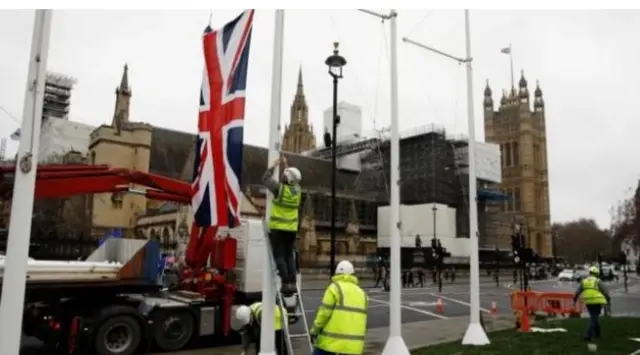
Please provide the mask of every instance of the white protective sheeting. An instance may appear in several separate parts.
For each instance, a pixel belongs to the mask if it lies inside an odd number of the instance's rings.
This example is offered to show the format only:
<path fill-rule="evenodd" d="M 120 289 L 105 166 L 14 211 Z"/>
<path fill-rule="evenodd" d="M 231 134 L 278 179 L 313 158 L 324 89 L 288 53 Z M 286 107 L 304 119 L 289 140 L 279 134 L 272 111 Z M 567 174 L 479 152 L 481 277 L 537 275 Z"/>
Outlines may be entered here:
<path fill-rule="evenodd" d="M 90 134 L 96 127 L 82 123 L 50 117 L 43 119 L 41 127 L 41 133 L 38 158 L 39 162 L 49 162 L 63 156 L 70 151 L 76 151 L 84 155 L 88 154 L 88 149 L 90 141 Z"/>
<path fill-rule="evenodd" d="M 478 179 L 485 180 L 491 182 L 498 183 L 502 183 L 501 156 L 500 147 L 498 144 L 482 142 L 476 142 L 476 174 Z M 467 145 L 462 147 L 456 148 L 455 153 L 456 164 L 464 166 L 460 169 L 464 174 L 468 174 L 468 149 Z"/>

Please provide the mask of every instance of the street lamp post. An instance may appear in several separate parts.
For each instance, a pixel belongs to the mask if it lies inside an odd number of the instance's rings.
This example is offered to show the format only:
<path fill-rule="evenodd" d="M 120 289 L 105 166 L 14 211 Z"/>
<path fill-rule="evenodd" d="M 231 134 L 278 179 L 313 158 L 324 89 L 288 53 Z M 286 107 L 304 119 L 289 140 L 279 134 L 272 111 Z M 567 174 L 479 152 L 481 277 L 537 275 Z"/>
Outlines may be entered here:
<path fill-rule="evenodd" d="M 500 262 L 500 251 L 498 247 L 496 247 L 494 252 L 495 254 L 495 272 L 494 270 L 495 276 L 494 275 L 495 278 L 496 285 L 498 288 L 500 284 L 499 282 Z"/>
<path fill-rule="evenodd" d="M 339 42 L 333 42 L 334 47 L 333 54 L 326 59 L 325 63 L 328 67 L 328 72 L 333 79 L 333 102 L 332 137 L 331 141 L 332 145 L 332 170 L 331 193 L 331 232 L 330 255 L 330 274 L 334 276 L 336 264 L 336 230 L 335 226 L 336 222 L 336 184 L 337 168 L 336 164 L 337 136 L 337 127 L 340 119 L 338 113 L 338 80 L 342 78 L 342 69 L 347 63 L 345 58 L 339 55 Z"/>
<path fill-rule="evenodd" d="M 626 253 L 622 250 L 620 257 L 620 262 L 622 265 L 623 276 L 624 286 L 625 292 L 628 293 L 628 283 L 627 264 L 627 258 Z"/>

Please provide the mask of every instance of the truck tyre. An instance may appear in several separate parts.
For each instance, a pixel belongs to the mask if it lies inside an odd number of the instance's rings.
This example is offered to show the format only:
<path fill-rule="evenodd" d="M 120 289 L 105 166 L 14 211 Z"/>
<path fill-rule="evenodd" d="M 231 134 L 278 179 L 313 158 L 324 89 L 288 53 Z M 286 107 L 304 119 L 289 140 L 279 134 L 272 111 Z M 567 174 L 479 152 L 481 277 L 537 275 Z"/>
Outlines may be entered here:
<path fill-rule="evenodd" d="M 158 311 L 158 315 L 155 319 L 155 324 L 153 333 L 153 337 L 157 345 L 164 351 L 175 351 L 183 348 L 192 338 L 194 334 L 194 317 L 189 312 L 181 310 Z"/>
<path fill-rule="evenodd" d="M 135 353 L 139 346 L 141 341 L 141 329 L 139 323 L 132 317 L 124 315 L 118 315 L 107 319 L 98 327 L 95 339 L 95 346 L 97 355 L 131 355 Z"/>

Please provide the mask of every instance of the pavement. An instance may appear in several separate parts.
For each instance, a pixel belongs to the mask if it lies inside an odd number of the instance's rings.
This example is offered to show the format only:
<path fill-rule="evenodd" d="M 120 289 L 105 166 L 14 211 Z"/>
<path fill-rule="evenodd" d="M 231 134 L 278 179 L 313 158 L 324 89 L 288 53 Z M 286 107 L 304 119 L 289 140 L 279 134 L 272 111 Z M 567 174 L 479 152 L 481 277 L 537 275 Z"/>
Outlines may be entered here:
<path fill-rule="evenodd" d="M 468 279 L 462 279 L 452 283 L 444 283 L 442 293 L 437 293 L 437 287 L 431 284 L 421 288 L 405 288 L 402 292 L 402 306 L 403 337 L 410 348 L 419 347 L 459 339 L 467 328 L 470 309 L 470 301 Z M 513 327 L 514 323 L 510 303 L 510 295 L 515 289 L 511 279 L 505 277 L 498 287 L 490 278 L 481 278 L 480 288 L 481 310 L 488 329 L 501 329 Z M 363 285 L 370 298 L 368 316 L 368 353 L 379 354 L 388 336 L 389 316 L 389 293 L 373 287 L 373 281 L 364 280 Z M 640 316 L 640 279 L 633 277 L 629 279 L 627 293 L 622 281 L 606 283 L 612 296 L 612 311 L 614 316 Z M 312 323 L 316 310 L 320 304 L 327 281 L 316 280 L 304 283 L 303 298 L 308 325 Z M 562 282 L 553 280 L 531 281 L 531 286 L 534 291 L 549 292 L 575 292 L 576 282 Z M 239 346 L 231 347 L 219 347 L 215 349 L 215 355 L 239 355 Z M 176 355 L 202 355 L 211 353 L 211 348 L 170 353 Z M 46 351 L 37 351 L 38 346 L 29 346 L 29 351 L 21 352 L 22 355 L 45 355 Z M 295 334 L 303 332 L 302 323 L 291 326 L 291 332 Z M 441 313 L 436 308 L 439 297 L 444 307 Z M 493 303 L 496 307 L 496 312 L 492 312 Z M 295 353 L 306 354 L 303 350 Z"/>
<path fill-rule="evenodd" d="M 444 320 L 440 319 L 427 321 L 421 321 L 404 324 L 402 330 L 403 338 L 408 348 L 412 349 L 424 346 L 426 344 L 435 344 L 452 341 L 462 338 L 469 323 L 469 318 L 464 316 Z M 388 335 L 388 328 L 375 328 L 368 331 L 365 351 L 364 355 L 379 355 L 383 349 Z M 491 331 L 507 329 L 513 327 L 514 322 L 511 317 L 490 317 L 484 320 L 487 331 Z M 301 340 L 296 339 L 293 344 L 295 355 L 310 355 L 308 346 Z M 232 347 L 218 348 L 214 351 L 216 355 L 239 355 L 239 346 Z M 200 349 L 178 352 L 172 355 L 207 355 L 211 354 L 211 349 Z M 253 349 L 246 355 L 254 355 Z"/>

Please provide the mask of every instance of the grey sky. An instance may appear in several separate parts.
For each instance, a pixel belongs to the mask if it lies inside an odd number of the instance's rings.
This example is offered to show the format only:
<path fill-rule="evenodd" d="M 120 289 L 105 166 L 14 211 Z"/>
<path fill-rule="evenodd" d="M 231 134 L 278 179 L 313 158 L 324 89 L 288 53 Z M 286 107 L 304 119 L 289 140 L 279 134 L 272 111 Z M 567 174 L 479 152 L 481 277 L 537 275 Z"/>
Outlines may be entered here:
<path fill-rule="evenodd" d="M 547 115 L 552 221 L 560 221 L 583 217 L 594 217 L 602 227 L 609 224 L 608 208 L 624 196 L 638 178 L 637 158 L 640 154 L 640 145 L 632 143 L 640 127 L 640 107 L 633 104 L 638 100 L 637 81 L 640 76 L 640 46 L 633 36 L 640 32 L 640 11 L 487 11 L 472 11 L 472 36 L 475 86 L 474 90 L 478 137 L 483 137 L 482 110 L 482 90 L 488 78 L 497 103 L 502 89 L 509 86 L 509 63 L 501 48 L 512 42 L 517 78 L 522 67 L 531 87 L 539 80 L 544 93 Z M 54 16 L 48 69 L 77 77 L 78 83 L 73 93 L 71 119 L 93 125 L 110 122 L 114 105 L 114 90 L 119 81 L 124 63 L 128 63 L 133 96 L 131 119 L 180 130 L 195 132 L 202 63 L 200 35 L 207 23 L 209 11 L 56 11 Z M 298 68 L 302 64 L 306 94 L 319 142 L 322 129 L 322 111 L 331 104 L 331 83 L 323 61 L 331 52 L 333 40 L 339 39 L 341 51 L 348 61 L 340 88 L 340 99 L 359 105 L 363 108 L 365 130 L 387 126 L 389 122 L 389 74 L 387 49 L 379 20 L 357 11 L 290 11 L 286 12 L 283 102 L 283 120 L 288 120 L 288 109 L 294 93 Z M 466 133 L 464 67 L 407 44 L 399 43 L 400 129 L 405 129 L 435 122 L 459 133 Z M 252 41 L 245 129 L 246 142 L 264 146 L 267 142 L 273 33 L 273 11 L 256 11 Z M 0 43 L 4 49 L 0 59 L 0 105 L 16 117 L 21 118 L 28 57 L 34 16 L 33 11 L 0 11 Z M 398 33 L 448 52 L 463 55 L 463 11 L 399 10 Z M 0 137 L 8 136 L 19 125 L 0 111 Z M 218 27 L 240 12 L 227 10 L 213 12 L 212 27 Z"/>

